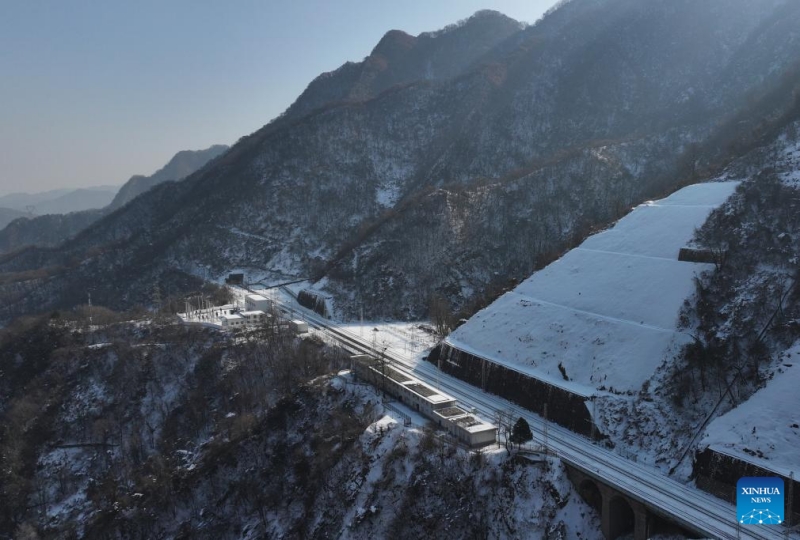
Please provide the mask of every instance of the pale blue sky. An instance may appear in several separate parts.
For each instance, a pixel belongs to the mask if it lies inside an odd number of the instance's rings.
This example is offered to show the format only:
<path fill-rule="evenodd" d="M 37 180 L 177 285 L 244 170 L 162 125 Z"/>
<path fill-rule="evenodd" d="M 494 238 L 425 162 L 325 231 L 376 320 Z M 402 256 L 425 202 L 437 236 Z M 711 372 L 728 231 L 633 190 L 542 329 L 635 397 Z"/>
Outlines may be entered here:
<path fill-rule="evenodd" d="M 413 34 L 437 29 L 467 17 L 481 9 L 495 9 L 521 21 L 534 22 L 556 0 L 406 0 L 399 2 L 348 0 L 337 1 L 171 0 L 49 0 L 2 0 L 0 12 L 0 193 L 121 183 L 134 174 L 151 174 L 179 150 L 204 148 L 216 143 L 232 144 L 243 135 L 251 133 L 285 110 L 317 74 L 337 68 L 346 61 L 363 60 L 386 31 L 397 28 Z"/>

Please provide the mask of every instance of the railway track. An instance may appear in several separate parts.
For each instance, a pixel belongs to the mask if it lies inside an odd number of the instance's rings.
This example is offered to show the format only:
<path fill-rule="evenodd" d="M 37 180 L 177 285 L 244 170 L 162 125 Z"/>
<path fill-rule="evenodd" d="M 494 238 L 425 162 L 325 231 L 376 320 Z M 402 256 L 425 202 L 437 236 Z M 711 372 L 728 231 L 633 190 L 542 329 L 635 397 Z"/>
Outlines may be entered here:
<path fill-rule="evenodd" d="M 654 512 L 688 529 L 713 538 L 750 538 L 759 540 L 800 539 L 796 531 L 787 534 L 785 527 L 741 527 L 737 524 L 735 507 L 709 494 L 682 484 L 663 475 L 657 471 L 628 460 L 594 444 L 587 438 L 568 431 L 560 426 L 548 423 L 546 429 L 546 444 L 567 464 L 630 497 L 643 503 Z M 493 418 L 496 411 L 512 409 L 529 422 L 535 437 L 542 441 L 545 437 L 544 419 L 506 401 L 443 373 L 427 362 L 414 363 L 396 354 L 374 347 L 349 331 L 342 329 L 304 308 L 292 306 L 291 313 L 301 315 L 311 328 L 323 332 L 346 349 L 354 353 L 385 357 L 395 369 L 433 385 L 488 418 Z"/>

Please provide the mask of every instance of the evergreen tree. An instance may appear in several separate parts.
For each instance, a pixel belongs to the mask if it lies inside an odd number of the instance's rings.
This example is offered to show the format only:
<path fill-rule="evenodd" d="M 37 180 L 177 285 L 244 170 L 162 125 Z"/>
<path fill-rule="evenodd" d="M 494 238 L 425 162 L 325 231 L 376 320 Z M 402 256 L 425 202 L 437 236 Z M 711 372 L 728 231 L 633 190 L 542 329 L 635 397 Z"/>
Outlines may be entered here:
<path fill-rule="evenodd" d="M 510 441 L 518 445 L 518 447 L 527 442 L 531 441 L 533 437 L 529 424 L 524 418 L 520 417 L 513 427 Z"/>

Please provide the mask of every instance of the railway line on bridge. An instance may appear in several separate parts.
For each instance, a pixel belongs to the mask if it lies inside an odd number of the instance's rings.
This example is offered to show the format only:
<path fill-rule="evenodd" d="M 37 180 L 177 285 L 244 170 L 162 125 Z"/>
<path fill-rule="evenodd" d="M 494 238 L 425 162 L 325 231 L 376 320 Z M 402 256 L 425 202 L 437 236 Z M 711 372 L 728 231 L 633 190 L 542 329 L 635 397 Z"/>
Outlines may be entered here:
<path fill-rule="evenodd" d="M 513 405 L 501 397 L 486 393 L 480 389 L 443 373 L 427 362 L 414 363 L 399 355 L 374 346 L 352 332 L 338 327 L 310 310 L 294 305 L 290 309 L 295 316 L 300 314 L 312 328 L 323 332 L 346 349 L 355 353 L 382 356 L 396 369 L 447 392 L 464 405 L 474 408 L 488 418 L 493 418 L 496 411 L 512 409 L 529 422 L 535 437 L 540 439 L 568 465 L 645 505 L 653 513 L 669 520 L 686 529 L 712 538 L 770 540 L 800 539 L 798 532 L 770 526 L 742 527 L 736 521 L 736 510 L 734 506 L 711 495 L 673 480 L 650 468 L 624 458 L 591 442 L 588 438 L 551 423 L 547 423 L 539 416 Z"/>

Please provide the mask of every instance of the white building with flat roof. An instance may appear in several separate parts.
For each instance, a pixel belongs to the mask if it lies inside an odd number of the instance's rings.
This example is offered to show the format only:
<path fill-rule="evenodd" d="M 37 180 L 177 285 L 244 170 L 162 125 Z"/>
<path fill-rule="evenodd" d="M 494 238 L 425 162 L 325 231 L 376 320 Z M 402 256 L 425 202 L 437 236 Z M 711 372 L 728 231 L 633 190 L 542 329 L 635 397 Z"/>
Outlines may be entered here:
<path fill-rule="evenodd" d="M 247 322 L 244 317 L 237 313 L 231 314 L 224 314 L 219 317 L 221 324 L 222 328 L 230 329 L 241 328 L 245 326 Z"/>
<path fill-rule="evenodd" d="M 265 321 L 268 316 L 264 311 L 260 310 L 254 310 L 250 311 L 243 311 L 239 313 L 246 320 L 247 324 L 253 325 L 254 324 L 258 324 Z"/>
<path fill-rule="evenodd" d="M 399 401 L 410 408 L 420 412 L 446 430 L 458 440 L 474 448 L 485 446 L 496 442 L 497 427 L 486 422 L 471 413 L 457 406 L 454 398 L 413 377 L 407 375 L 395 369 L 387 363 L 368 355 L 356 355 L 351 357 L 356 375 L 393 396 Z"/>
<path fill-rule="evenodd" d="M 259 310 L 252 311 L 245 311 L 228 313 L 224 313 L 218 317 L 223 328 L 242 328 L 248 326 L 252 326 L 264 323 L 271 316 Z"/>
<path fill-rule="evenodd" d="M 266 312 L 270 311 L 271 305 L 271 301 L 267 298 L 259 294 L 249 294 L 245 296 L 245 309 L 248 311 L 261 311 Z"/>
<path fill-rule="evenodd" d="M 301 334 L 308 333 L 309 329 L 308 330 L 308 325 L 305 321 L 299 320 L 292 320 L 289 324 L 293 331 L 297 334 Z"/>
<path fill-rule="evenodd" d="M 497 434 L 497 427 L 482 420 L 478 417 L 458 406 L 453 406 L 434 410 L 432 416 L 439 426 L 445 428 L 455 437 L 462 442 L 467 444 L 471 447 L 480 447 L 492 444 L 496 442 Z"/>

